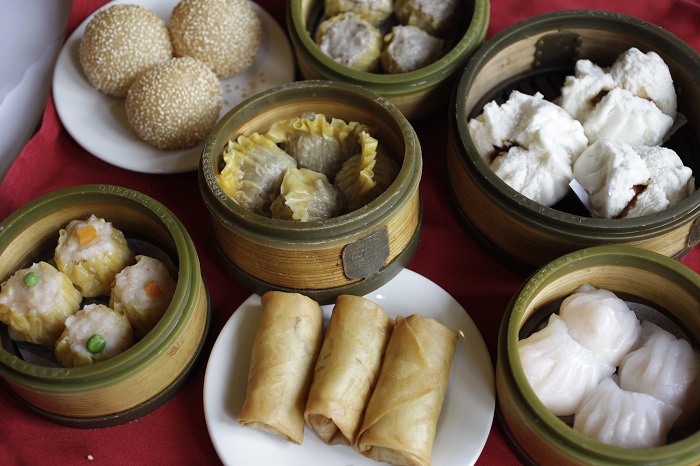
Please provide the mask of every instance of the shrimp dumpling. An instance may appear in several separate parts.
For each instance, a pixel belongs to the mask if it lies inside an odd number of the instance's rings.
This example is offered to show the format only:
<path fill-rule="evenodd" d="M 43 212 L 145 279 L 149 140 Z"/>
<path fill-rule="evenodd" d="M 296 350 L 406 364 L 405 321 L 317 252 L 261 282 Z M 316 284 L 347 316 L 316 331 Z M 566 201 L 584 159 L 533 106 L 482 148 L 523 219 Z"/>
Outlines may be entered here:
<path fill-rule="evenodd" d="M 544 328 L 519 341 L 518 350 L 524 373 L 534 392 L 547 409 L 557 416 L 567 416 L 575 413 L 584 399 L 602 380 L 611 376 L 615 370 L 615 366 L 603 360 L 579 343 L 569 335 L 566 323 L 554 313 Z"/>
<path fill-rule="evenodd" d="M 342 209 L 342 195 L 327 179 L 324 174 L 303 168 L 289 168 L 286 173 L 282 182 L 280 195 L 271 205 L 272 218 L 305 222 L 326 219 L 339 215 Z"/>
<path fill-rule="evenodd" d="M 646 448 L 660 446 L 666 443 L 667 436 L 680 412 L 678 408 L 657 399 L 649 395 L 621 389 L 611 377 L 602 381 L 583 402 L 575 414 L 573 428 L 585 435 L 606 444 L 627 448 Z"/>
<path fill-rule="evenodd" d="M 109 359 L 123 352 L 133 345 L 134 341 L 132 326 L 125 314 L 114 310 L 103 304 L 88 304 L 66 320 L 63 332 L 55 344 L 55 354 L 58 361 L 63 367 L 77 367 L 89 365 Z"/>
<path fill-rule="evenodd" d="M 686 340 L 677 338 L 669 332 L 646 320 L 642 325 L 641 346 L 628 354 L 622 361 L 619 368 L 620 384 L 623 389 L 648 394 L 658 399 L 681 409 L 682 414 L 678 422 L 681 426 L 692 420 L 697 421 L 700 410 L 700 355 Z"/>
<path fill-rule="evenodd" d="M 142 338 L 156 325 L 169 306 L 177 284 L 164 264 L 159 260 L 145 255 L 136 255 L 136 264 L 126 267 L 116 275 L 110 296 L 109 306 L 116 311 L 124 313 L 132 325 L 135 337 Z"/>
<path fill-rule="evenodd" d="M 108 295 L 115 275 L 133 261 L 134 254 L 131 250 L 123 233 L 109 222 L 97 217 L 93 214 L 85 220 L 73 220 L 63 229 L 59 230 L 59 238 L 54 254 L 54 259 L 59 270 L 69 276 L 74 285 L 81 293 L 83 297 L 96 297 L 102 295 Z"/>
<path fill-rule="evenodd" d="M 640 323 L 635 314 L 624 301 L 608 290 L 598 289 L 590 285 L 583 285 L 562 302 L 559 315 L 566 322 L 569 333 L 576 341 L 591 351 L 598 354 L 606 361 L 616 366 L 635 344 L 640 333 Z"/>
<path fill-rule="evenodd" d="M 286 170 L 297 165 L 295 159 L 278 147 L 273 139 L 265 135 L 254 133 L 248 137 L 240 136 L 234 141 L 230 141 L 224 149 L 223 158 L 226 165 L 216 177 L 223 191 L 242 207 L 262 215 L 269 216 L 270 205 L 277 196 Z"/>
<path fill-rule="evenodd" d="M 69 277 L 46 262 L 33 263 L 30 267 L 17 271 L 0 286 L 0 321 L 7 324 L 14 337 L 36 344 L 53 345 L 63 330 L 66 318 L 78 311 L 82 298 L 81 294 L 73 285 Z"/>

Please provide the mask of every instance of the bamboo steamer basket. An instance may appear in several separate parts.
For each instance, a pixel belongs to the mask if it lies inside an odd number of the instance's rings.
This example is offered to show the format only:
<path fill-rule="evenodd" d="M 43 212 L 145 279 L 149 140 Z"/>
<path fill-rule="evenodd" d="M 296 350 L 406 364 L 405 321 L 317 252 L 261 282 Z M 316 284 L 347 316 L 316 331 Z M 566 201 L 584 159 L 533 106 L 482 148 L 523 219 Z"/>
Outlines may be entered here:
<path fill-rule="evenodd" d="M 418 187 L 422 172 L 422 156 L 419 140 L 411 125 L 394 105 L 372 92 L 355 85 L 328 81 L 299 81 L 274 88 L 251 97 L 233 109 L 221 119 L 205 143 L 199 173 L 201 195 L 210 212 L 215 239 L 226 267 L 235 278 L 259 294 L 274 290 L 302 293 L 322 303 L 332 303 L 339 294 L 363 295 L 381 286 L 397 274 L 413 256 L 419 242 L 422 219 L 422 204 Z M 222 191 L 215 177 L 223 167 L 223 149 L 229 140 L 256 132 L 265 133 L 275 121 L 297 117 L 310 112 L 365 124 L 375 129 L 378 142 L 401 167 L 397 177 L 385 192 L 368 204 L 353 212 L 323 221 L 299 222 L 268 218 L 241 207 Z"/>
<path fill-rule="evenodd" d="M 573 74 L 574 60 L 587 58 L 602 66 L 609 66 L 619 54 L 631 47 L 637 47 L 643 52 L 654 51 L 662 57 L 670 69 L 678 95 L 678 112 L 686 116 L 688 121 L 667 143 L 694 172 L 697 186 L 700 164 L 700 56 L 689 46 L 665 30 L 643 21 L 621 14 L 592 10 L 555 12 L 527 19 L 500 32 L 483 45 L 466 67 L 456 87 L 453 105 L 450 110 L 447 161 L 450 190 L 457 214 L 464 226 L 483 247 L 511 268 L 527 273 L 564 254 L 582 248 L 605 244 L 630 245 L 655 251 L 670 257 L 680 257 L 700 240 L 700 191 L 672 208 L 639 218 L 610 220 L 591 218 L 573 193 L 553 207 L 546 207 L 519 194 L 494 174 L 479 155 L 469 133 L 467 121 L 481 113 L 484 104 L 492 100 L 504 101 L 514 88 L 530 95 L 539 90 L 549 101 L 557 97 L 565 76 Z"/>
<path fill-rule="evenodd" d="M 322 51 L 314 41 L 315 30 L 326 17 L 323 10 L 324 0 L 290 0 L 287 4 L 287 26 L 301 76 L 306 80 L 326 79 L 359 85 L 371 90 L 384 97 L 398 107 L 408 119 L 415 120 L 433 115 L 447 106 L 457 76 L 471 56 L 483 41 L 488 28 L 490 9 L 490 0 L 465 0 L 462 4 L 462 17 L 454 38 L 447 42 L 448 52 L 437 61 L 421 69 L 405 73 L 391 74 L 373 73 L 358 71 L 336 62 Z"/>
<path fill-rule="evenodd" d="M 150 332 L 126 351 L 108 360 L 89 366 L 74 368 L 51 367 L 25 361 L 23 354 L 10 338 L 5 325 L 0 332 L 0 376 L 8 389 L 22 403 L 37 414 L 58 424 L 81 428 L 109 427 L 131 421 L 155 410 L 166 402 L 181 388 L 201 351 L 209 326 L 210 317 L 209 296 L 201 272 L 196 250 L 188 233 L 174 214 L 157 201 L 139 192 L 111 185 L 84 185 L 59 190 L 32 201 L 12 214 L 0 223 L 0 283 L 4 281 L 16 271 L 38 260 L 50 260 L 57 243 L 59 230 L 72 220 L 88 218 L 92 213 L 110 222 L 124 233 L 127 240 L 136 239 L 161 250 L 170 257 L 178 269 L 176 289 L 172 300 L 164 315 Z"/>
<path fill-rule="evenodd" d="M 687 465 L 700 463 L 700 436 L 699 425 L 663 446 L 643 449 L 630 449 L 606 445 L 591 439 L 575 431 L 563 420 L 553 415 L 538 399 L 525 377 L 517 349 L 518 340 L 528 336 L 556 310 L 563 299 L 581 285 L 589 283 L 596 287 L 611 290 L 627 302 L 649 306 L 641 311 L 645 317 L 670 331 L 681 331 L 697 351 L 700 347 L 700 276 L 677 261 L 649 250 L 626 246 L 598 246 L 569 253 L 541 267 L 526 280 L 509 303 L 500 327 L 497 351 L 496 382 L 499 422 L 505 437 L 516 454 L 526 464 L 589 465 Z"/>

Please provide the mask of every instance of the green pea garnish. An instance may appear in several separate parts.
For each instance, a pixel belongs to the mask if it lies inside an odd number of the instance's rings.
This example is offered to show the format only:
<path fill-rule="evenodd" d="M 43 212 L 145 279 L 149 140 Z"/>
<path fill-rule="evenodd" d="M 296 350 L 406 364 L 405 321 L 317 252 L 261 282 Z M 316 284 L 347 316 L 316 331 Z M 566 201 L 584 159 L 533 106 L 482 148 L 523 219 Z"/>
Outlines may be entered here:
<path fill-rule="evenodd" d="M 29 273 L 25 274 L 23 278 L 23 282 L 26 286 L 31 288 L 36 286 L 38 284 L 39 280 L 39 275 L 34 272 L 27 272 Z"/>
<path fill-rule="evenodd" d="M 89 352 L 93 354 L 97 354 L 101 352 L 105 349 L 106 345 L 106 341 L 103 336 L 98 334 L 94 334 L 87 340 L 86 347 Z"/>

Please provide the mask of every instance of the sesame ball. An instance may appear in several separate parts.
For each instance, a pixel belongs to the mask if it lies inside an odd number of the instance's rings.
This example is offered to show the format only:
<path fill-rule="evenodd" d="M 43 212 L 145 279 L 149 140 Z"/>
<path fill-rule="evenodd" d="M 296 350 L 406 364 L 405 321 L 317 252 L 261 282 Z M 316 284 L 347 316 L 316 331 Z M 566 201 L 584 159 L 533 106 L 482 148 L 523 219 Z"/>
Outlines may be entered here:
<path fill-rule="evenodd" d="M 79 47 L 79 61 L 89 83 L 104 94 L 124 99 L 129 87 L 140 73 L 171 58 L 173 54 L 172 46 L 165 22 L 151 10 L 140 5 L 117 4 L 98 11 L 88 23 Z"/>
<path fill-rule="evenodd" d="M 252 64 L 261 42 L 262 33 L 260 20 L 250 0 L 182 0 L 175 6 L 170 19 L 169 28 L 175 56 L 191 56 L 199 59 L 208 65 L 220 79 L 226 79 L 239 74 L 248 69 Z"/>
<path fill-rule="evenodd" d="M 161 150 L 173 150 L 193 147 L 207 136 L 217 122 L 222 104 L 222 91 L 220 81 L 210 68 L 200 61 L 191 57 L 176 57 L 145 72 L 136 79 L 127 94 L 125 105 L 128 121 L 140 139 Z"/>

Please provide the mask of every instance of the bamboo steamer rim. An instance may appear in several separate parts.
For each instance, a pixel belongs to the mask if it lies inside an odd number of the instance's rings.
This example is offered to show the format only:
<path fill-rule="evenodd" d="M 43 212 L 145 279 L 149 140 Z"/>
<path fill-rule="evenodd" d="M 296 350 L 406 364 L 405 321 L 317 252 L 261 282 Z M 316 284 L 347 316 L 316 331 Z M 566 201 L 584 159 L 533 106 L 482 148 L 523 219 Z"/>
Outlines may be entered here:
<path fill-rule="evenodd" d="M 490 16 L 490 0 L 473 0 L 473 14 L 464 34 L 449 52 L 433 63 L 421 69 L 404 73 L 390 74 L 372 73 L 355 70 L 337 62 L 321 51 L 306 27 L 306 23 L 304 3 L 310 1 L 324 2 L 322 0 L 289 0 L 287 8 L 287 25 L 294 48 L 317 66 L 317 70 L 324 78 L 358 84 L 386 96 L 396 96 L 413 93 L 436 86 L 463 67 L 465 63 L 482 42 L 486 35 Z"/>
<path fill-rule="evenodd" d="M 700 189 L 669 209 L 635 218 L 610 220 L 576 215 L 545 206 L 524 196 L 509 186 L 490 169 L 479 155 L 471 137 L 467 124 L 470 116 L 465 104 L 470 90 L 482 68 L 503 49 L 539 33 L 561 31 L 567 29 L 583 29 L 612 31 L 652 43 L 666 55 L 681 63 L 700 87 L 700 54 L 679 38 L 660 27 L 640 19 L 623 14 L 599 10 L 564 10 L 531 17 L 509 26 L 486 41 L 468 63 L 459 79 L 455 92 L 455 100 L 450 109 L 449 128 L 459 145 L 456 156 L 466 174 L 480 189 L 498 201 L 501 207 L 512 215 L 545 230 L 558 230 L 577 241 L 584 241 L 594 238 L 598 241 L 640 240 L 673 230 L 700 216 Z"/>
<path fill-rule="evenodd" d="M 632 449 L 603 444 L 576 431 L 546 408 L 537 397 L 526 378 L 520 360 L 518 350 L 519 331 L 523 323 L 523 313 L 539 292 L 575 271 L 593 267 L 616 266 L 652 271 L 667 281 L 671 281 L 700 302 L 700 275 L 677 261 L 656 252 L 629 246 L 595 246 L 567 254 L 545 265 L 533 273 L 518 289 L 505 312 L 499 332 L 497 371 L 501 388 L 510 392 L 501 395 L 519 408 L 518 416 L 525 417 L 527 423 L 542 436 L 541 441 L 546 441 L 548 446 L 569 458 L 575 459 L 581 464 L 589 464 L 592 460 L 604 464 L 687 464 L 700 461 L 700 430 L 682 439 L 662 446 L 642 449 Z M 568 283 L 569 293 L 582 283 Z M 700 336 L 700 328 L 694 335 L 697 341 Z"/>
<path fill-rule="evenodd" d="M 163 204 L 144 194 L 127 188 L 100 184 L 66 188 L 45 195 L 28 203 L 0 223 L 0 253 L 6 249 L 11 242 L 29 227 L 41 220 L 47 210 L 55 211 L 86 202 L 93 204 L 105 203 L 130 207 L 140 213 L 157 219 L 171 236 L 177 254 L 178 276 L 176 288 L 170 305 L 156 326 L 143 338 L 126 351 L 112 358 L 93 365 L 74 368 L 48 367 L 31 364 L 7 352 L 4 348 L 0 348 L 0 374 L 23 386 L 52 393 L 65 393 L 89 391 L 108 385 L 117 377 L 124 377 L 139 371 L 142 364 L 147 364 L 169 348 L 187 328 L 188 318 L 194 310 L 191 305 L 191 287 L 202 280 L 199 263 L 192 240 L 182 224 Z"/>
<path fill-rule="evenodd" d="M 366 226 L 384 222 L 387 212 L 401 209 L 413 197 L 406 194 L 417 192 L 422 173 L 422 155 L 420 143 L 413 127 L 395 105 L 371 91 L 352 84 L 321 80 L 308 80 L 289 83 L 269 89 L 246 99 L 227 113 L 217 124 L 205 143 L 199 169 L 200 191 L 212 214 L 228 228 L 235 230 L 247 229 L 247 234 L 255 235 L 258 242 L 278 245 L 284 240 L 323 244 L 357 231 L 359 225 Z M 322 221 L 296 222 L 266 217 L 242 207 L 222 191 L 215 176 L 219 173 L 217 166 L 223 148 L 231 136 L 230 129 L 239 127 L 268 107 L 277 103 L 289 106 L 289 99 L 312 99 L 324 97 L 351 102 L 362 98 L 377 117 L 384 116 L 384 121 L 399 132 L 404 146 L 403 159 L 398 175 L 386 191 L 368 204 L 352 212 Z"/>

